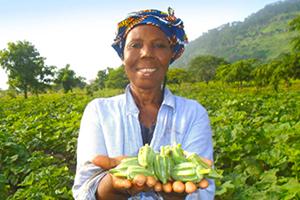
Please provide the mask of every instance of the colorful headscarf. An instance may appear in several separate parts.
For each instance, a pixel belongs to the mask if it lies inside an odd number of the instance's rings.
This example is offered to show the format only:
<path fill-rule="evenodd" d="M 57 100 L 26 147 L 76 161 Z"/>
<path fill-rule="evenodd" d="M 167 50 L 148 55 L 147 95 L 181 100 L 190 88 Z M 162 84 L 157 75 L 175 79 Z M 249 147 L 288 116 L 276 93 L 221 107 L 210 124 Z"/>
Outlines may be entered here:
<path fill-rule="evenodd" d="M 116 37 L 112 46 L 117 52 L 120 58 L 123 59 L 123 54 L 125 43 L 126 37 L 129 31 L 133 28 L 138 25 L 144 24 L 148 24 L 156 26 L 160 28 L 166 35 L 173 49 L 173 55 L 171 59 L 170 64 L 175 60 L 180 57 L 184 50 L 184 46 L 188 41 L 187 37 L 185 33 L 183 23 L 181 19 L 175 17 L 173 9 L 169 8 L 167 13 L 157 10 L 152 9 L 148 10 L 143 10 L 136 12 L 130 13 L 127 18 L 118 23 L 118 29 Z"/>

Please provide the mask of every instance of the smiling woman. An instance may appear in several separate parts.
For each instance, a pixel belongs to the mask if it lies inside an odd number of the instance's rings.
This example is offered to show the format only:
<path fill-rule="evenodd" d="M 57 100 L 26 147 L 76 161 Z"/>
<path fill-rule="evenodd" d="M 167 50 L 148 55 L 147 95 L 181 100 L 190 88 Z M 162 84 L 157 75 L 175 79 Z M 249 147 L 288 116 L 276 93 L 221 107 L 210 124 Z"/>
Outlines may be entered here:
<path fill-rule="evenodd" d="M 131 91 L 132 94 L 140 111 L 139 120 L 140 118 L 141 123 L 147 127 L 151 127 L 155 123 L 158 110 L 162 100 L 162 96 L 161 87 L 169 65 L 172 55 L 172 50 L 165 34 L 157 27 L 149 25 L 140 25 L 131 30 L 127 36 L 124 51 L 124 55 L 123 64 L 124 64 L 126 73 L 130 81 Z M 153 102 L 149 105 L 141 98 L 140 94 L 149 96 L 146 101 L 151 101 Z"/>
<path fill-rule="evenodd" d="M 74 199 L 126 199 L 130 198 L 147 199 L 195 199 L 208 200 L 214 198 L 214 182 L 209 179 L 209 186 L 205 189 L 197 190 L 191 194 L 175 192 L 171 190 L 167 192 L 154 192 L 154 185 L 150 186 L 146 184 L 137 185 L 133 182 L 120 188 L 120 181 L 106 171 L 108 160 L 113 159 L 108 157 L 131 156 L 136 156 L 139 150 L 143 145 L 148 144 L 158 153 L 162 146 L 176 143 L 180 143 L 185 151 L 196 153 L 209 160 L 213 160 L 212 136 L 207 111 L 196 101 L 173 95 L 165 86 L 167 73 L 169 65 L 181 55 L 187 40 L 183 27 L 183 22 L 174 16 L 174 12 L 170 7 L 167 13 L 156 10 L 144 10 L 132 13 L 118 24 L 118 32 L 113 45 L 124 65 L 126 74 L 130 82 L 126 89 L 124 94 L 108 98 L 98 98 L 89 103 L 84 112 L 79 133 L 77 155 L 77 170 L 73 189 Z M 100 160 L 95 164 L 94 160 Z"/>

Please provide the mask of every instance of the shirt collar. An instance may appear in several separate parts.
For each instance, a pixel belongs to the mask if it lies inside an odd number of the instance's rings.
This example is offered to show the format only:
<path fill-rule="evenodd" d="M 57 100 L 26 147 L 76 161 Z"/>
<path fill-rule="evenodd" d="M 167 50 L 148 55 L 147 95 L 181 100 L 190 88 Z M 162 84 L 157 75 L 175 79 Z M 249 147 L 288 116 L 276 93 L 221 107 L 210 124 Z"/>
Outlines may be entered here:
<path fill-rule="evenodd" d="M 170 107 L 174 110 L 172 111 L 175 111 L 175 97 L 172 93 L 168 88 L 165 88 L 164 95 L 164 99 L 162 103 L 162 105 L 165 105 Z"/>
<path fill-rule="evenodd" d="M 126 114 L 138 114 L 139 112 L 139 110 L 136 104 L 130 91 L 130 85 L 129 83 L 126 87 L 125 91 L 126 105 Z M 163 105 L 170 107 L 175 111 L 175 97 L 168 88 L 165 88 L 164 95 L 164 99 L 162 103 L 162 106 L 165 106 Z"/>

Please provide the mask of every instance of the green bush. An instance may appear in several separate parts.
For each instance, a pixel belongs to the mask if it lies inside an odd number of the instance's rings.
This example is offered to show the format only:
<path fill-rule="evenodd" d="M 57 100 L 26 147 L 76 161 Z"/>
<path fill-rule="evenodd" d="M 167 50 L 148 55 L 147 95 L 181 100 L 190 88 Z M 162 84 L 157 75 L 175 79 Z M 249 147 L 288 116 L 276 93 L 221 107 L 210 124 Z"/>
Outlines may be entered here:
<path fill-rule="evenodd" d="M 300 199 L 300 185 L 299 181 L 300 173 L 300 103 L 299 85 L 297 81 L 289 91 L 280 91 L 276 93 L 266 90 L 257 91 L 253 88 L 245 88 L 239 91 L 232 88 L 227 88 L 220 84 L 214 83 L 207 85 L 203 83 L 168 85 L 172 92 L 179 95 L 195 99 L 205 106 L 209 114 L 213 131 L 215 158 L 215 166 L 222 171 L 224 178 L 217 182 L 216 199 L 245 199 L 245 200 L 258 198 L 263 199 Z M 71 188 L 74 180 L 76 160 L 76 145 L 81 116 L 86 105 L 92 98 L 84 94 L 84 91 L 76 91 L 71 94 L 48 94 L 26 99 L 17 96 L 16 98 L 2 97 L 0 103 L 0 199 L 72 199 Z M 112 90 L 107 89 L 96 92 L 93 97 L 112 96 L 123 92 L 124 90 Z"/>

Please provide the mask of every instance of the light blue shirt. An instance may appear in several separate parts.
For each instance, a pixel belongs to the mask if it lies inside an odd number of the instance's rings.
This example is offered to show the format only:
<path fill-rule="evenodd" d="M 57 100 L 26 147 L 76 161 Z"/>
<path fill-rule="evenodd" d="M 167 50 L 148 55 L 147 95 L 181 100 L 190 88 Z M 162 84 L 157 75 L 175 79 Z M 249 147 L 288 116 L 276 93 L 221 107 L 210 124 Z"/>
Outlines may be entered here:
<path fill-rule="evenodd" d="M 85 109 L 81 122 L 80 131 L 78 139 L 77 154 L 77 168 L 76 175 L 73 187 L 73 195 L 75 199 L 86 200 L 90 200 L 95 199 L 95 194 L 99 181 L 105 174 L 97 172 L 102 169 L 91 164 L 91 160 L 98 154 L 114 157 L 122 155 L 133 156 L 137 155 L 139 148 L 143 146 L 140 124 L 138 116 L 139 110 L 136 105 L 130 91 L 130 86 L 128 85 L 124 94 L 108 98 L 97 98 L 90 102 Z M 164 99 L 158 113 L 156 125 L 150 145 L 154 150 L 159 151 L 160 146 L 177 143 L 181 143 L 183 149 L 189 152 L 194 152 L 208 159 L 213 160 L 212 134 L 208 115 L 204 107 L 196 101 L 173 95 L 166 87 L 164 95 Z M 194 199 L 209 200 L 214 199 L 215 185 L 213 181 L 209 180 L 209 187 L 205 189 L 200 189 L 186 197 L 187 200 Z M 155 193 L 150 192 L 139 194 L 140 199 L 159 199 Z"/>

